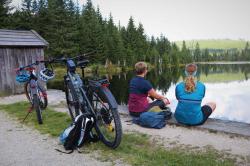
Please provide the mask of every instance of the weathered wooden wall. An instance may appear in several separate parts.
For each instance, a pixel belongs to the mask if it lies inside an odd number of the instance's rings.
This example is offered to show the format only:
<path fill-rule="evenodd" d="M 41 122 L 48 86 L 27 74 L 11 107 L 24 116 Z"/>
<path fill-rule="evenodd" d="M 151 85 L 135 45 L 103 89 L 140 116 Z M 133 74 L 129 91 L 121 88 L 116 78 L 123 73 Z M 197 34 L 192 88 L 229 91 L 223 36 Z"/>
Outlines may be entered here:
<path fill-rule="evenodd" d="M 39 59 L 43 59 L 44 55 L 44 53 L 43 48 L 14 48 L 8 47 L 10 48 L 0 48 L 0 94 L 13 94 L 22 93 L 24 88 L 23 89 L 23 84 L 17 83 L 15 79 L 16 75 L 14 69 L 19 67 L 20 66 L 24 66 L 34 62 Z"/>

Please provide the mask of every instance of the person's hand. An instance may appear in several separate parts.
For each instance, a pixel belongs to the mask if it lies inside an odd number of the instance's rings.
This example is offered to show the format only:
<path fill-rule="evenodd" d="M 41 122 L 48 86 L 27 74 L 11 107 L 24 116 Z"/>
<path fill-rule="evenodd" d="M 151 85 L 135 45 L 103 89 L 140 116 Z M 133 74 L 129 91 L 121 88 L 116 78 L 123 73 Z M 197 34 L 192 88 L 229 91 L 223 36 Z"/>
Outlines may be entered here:
<path fill-rule="evenodd" d="M 170 104 L 169 100 L 166 98 L 162 99 L 162 100 L 165 104 L 166 105 Z"/>

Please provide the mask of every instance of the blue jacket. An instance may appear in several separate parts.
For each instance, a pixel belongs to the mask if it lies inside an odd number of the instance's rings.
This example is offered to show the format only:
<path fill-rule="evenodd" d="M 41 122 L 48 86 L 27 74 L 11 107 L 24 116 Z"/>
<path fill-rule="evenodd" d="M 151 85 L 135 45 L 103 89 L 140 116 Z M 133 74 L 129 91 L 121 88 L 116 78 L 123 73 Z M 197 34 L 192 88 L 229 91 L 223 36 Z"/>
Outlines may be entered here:
<path fill-rule="evenodd" d="M 175 92 L 176 97 L 178 101 L 178 104 L 175 111 L 175 117 L 178 122 L 181 123 L 188 125 L 195 125 L 201 123 L 203 120 L 203 114 L 201 110 L 201 102 L 205 95 L 205 85 L 202 83 L 198 81 L 197 80 L 195 91 L 191 93 L 189 93 L 185 91 L 185 83 L 183 82 L 179 83 L 176 87 Z"/>

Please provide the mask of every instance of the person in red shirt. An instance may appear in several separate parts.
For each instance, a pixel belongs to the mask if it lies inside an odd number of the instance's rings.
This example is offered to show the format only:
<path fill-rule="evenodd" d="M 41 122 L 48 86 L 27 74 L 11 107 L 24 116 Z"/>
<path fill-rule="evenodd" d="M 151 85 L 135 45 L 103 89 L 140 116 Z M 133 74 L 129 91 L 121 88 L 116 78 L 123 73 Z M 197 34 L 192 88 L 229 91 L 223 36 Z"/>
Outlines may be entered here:
<path fill-rule="evenodd" d="M 146 62 L 139 62 L 135 64 L 135 66 L 136 76 L 131 79 L 129 87 L 129 94 L 128 107 L 130 115 L 138 117 L 140 114 L 149 110 L 154 106 L 158 106 L 162 109 L 166 108 L 166 104 L 170 104 L 168 99 L 161 95 L 156 92 L 149 81 L 145 79 L 145 77 L 148 71 Z M 151 102 L 150 104 L 148 97 L 151 97 L 158 100 Z"/>

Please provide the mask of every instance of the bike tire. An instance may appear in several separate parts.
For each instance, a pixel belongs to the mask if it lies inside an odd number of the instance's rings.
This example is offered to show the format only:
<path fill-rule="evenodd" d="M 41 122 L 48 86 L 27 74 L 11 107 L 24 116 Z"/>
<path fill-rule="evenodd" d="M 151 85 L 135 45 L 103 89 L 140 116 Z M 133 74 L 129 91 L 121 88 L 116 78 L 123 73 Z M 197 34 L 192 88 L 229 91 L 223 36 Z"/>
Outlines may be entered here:
<path fill-rule="evenodd" d="M 37 119 L 39 124 L 43 124 L 42 117 L 42 111 L 40 107 L 38 95 L 36 94 L 34 94 L 33 97 L 33 104 L 34 108 L 36 111 Z"/>
<path fill-rule="evenodd" d="M 70 116 L 71 116 L 72 121 L 74 121 L 75 117 L 79 115 L 79 104 L 76 92 L 75 91 L 69 84 L 65 84 L 65 90 L 66 100 Z"/>
<path fill-rule="evenodd" d="M 44 110 L 45 109 L 46 109 L 48 104 L 48 100 L 47 95 L 43 95 L 42 91 L 40 90 L 41 88 L 39 86 L 41 85 L 38 85 L 38 92 L 39 96 L 41 100 L 39 100 L 40 108 Z M 29 82 L 28 82 L 26 83 L 25 83 L 24 87 L 24 91 L 27 98 L 30 103 L 32 103 L 31 100 L 32 100 L 30 91 L 29 87 L 30 88 Z"/>
<path fill-rule="evenodd" d="M 97 121 L 95 125 L 95 129 L 101 141 L 107 146 L 114 149 L 118 147 L 120 145 L 122 137 L 122 127 L 120 117 L 117 108 L 107 108 L 106 111 L 108 110 L 110 117 L 111 115 L 112 121 L 109 123 L 114 127 L 114 131 L 111 131 L 110 130 L 108 126 L 110 125 L 107 123 L 105 123 L 104 117 L 99 115 L 101 112 L 100 108 L 97 108 L 97 104 L 96 106 L 94 102 L 93 104 L 93 107 L 95 112 L 97 116 Z M 101 99 L 99 98 L 100 99 L 93 99 L 98 101 L 93 101 L 102 103 Z M 113 134 L 111 133 L 113 132 Z M 102 126 L 103 125 L 105 126 Z M 108 129 L 105 129 L 106 128 Z"/>

